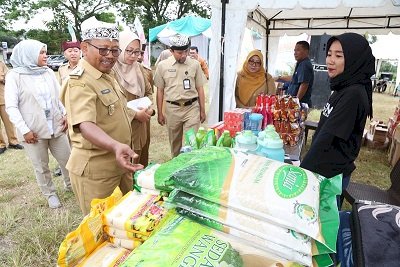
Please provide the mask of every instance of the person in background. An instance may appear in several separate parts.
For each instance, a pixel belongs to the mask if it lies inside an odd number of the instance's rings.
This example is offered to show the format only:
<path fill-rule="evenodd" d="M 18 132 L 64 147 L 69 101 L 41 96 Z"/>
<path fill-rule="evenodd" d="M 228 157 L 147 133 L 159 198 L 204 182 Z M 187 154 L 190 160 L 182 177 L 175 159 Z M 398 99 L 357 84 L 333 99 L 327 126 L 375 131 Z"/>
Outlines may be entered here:
<path fill-rule="evenodd" d="M 153 73 L 151 68 L 143 64 L 145 50 L 146 48 L 146 44 L 142 44 L 140 56 L 139 54 L 137 60 L 143 68 L 143 71 L 144 77 L 149 83 L 151 87 L 151 92 L 153 95 L 154 91 Z M 141 156 L 141 164 L 147 167 L 149 159 L 148 154 L 149 153 L 145 153 L 145 151 L 149 151 L 150 139 L 150 134 L 151 136 L 150 129 L 151 129 L 150 125 L 151 121 L 150 120 L 148 124 L 147 122 L 147 135 L 146 144 L 143 148 L 143 152 Z M 151 100 L 153 101 L 153 97 Z"/>
<path fill-rule="evenodd" d="M 310 148 L 299 166 L 329 178 L 339 174 L 343 174 L 342 186 L 342 190 L 346 189 L 350 180 L 351 174 L 356 168 L 354 162 L 358 155 L 360 150 L 362 137 L 367 117 L 372 118 L 372 86 L 370 78 L 375 72 L 375 60 L 368 42 L 363 36 L 355 33 L 345 33 L 340 35 L 331 37 L 327 43 L 327 52 L 326 61 L 330 83 L 330 88 L 333 92 L 321 113 L 320 119 Z M 343 200 L 342 196 L 338 201 L 338 207 L 340 208 Z"/>
<path fill-rule="evenodd" d="M 198 47 L 196 46 L 191 46 L 189 49 L 189 56 L 193 59 L 195 59 L 199 61 L 204 74 L 206 77 L 208 81 L 209 78 L 209 72 L 208 67 L 206 62 L 203 58 L 199 56 L 198 51 Z"/>
<path fill-rule="evenodd" d="M 152 86 L 145 77 L 144 72 L 144 67 L 136 61 L 141 52 L 141 46 L 139 36 L 128 30 L 120 33 L 120 37 L 119 42 L 122 52 L 119 56 L 117 61 L 113 68 L 116 74 L 116 79 L 121 87 L 124 91 L 127 99 L 129 101 L 145 97 L 149 97 L 152 101 Z M 148 138 L 147 130 L 149 126 L 151 116 L 155 115 L 155 111 L 150 106 L 148 109 L 144 109 L 137 111 L 133 111 L 133 119 L 131 124 L 132 128 L 132 138 L 134 151 L 139 157 L 135 160 L 146 167 L 148 163 L 148 150 L 149 144 L 147 144 Z"/>
<path fill-rule="evenodd" d="M 68 117 L 69 133 L 72 144 L 72 151 L 67 166 L 71 175 L 72 187 L 76 196 L 83 214 L 89 214 L 92 199 L 109 197 L 118 185 L 124 195 L 132 189 L 133 183 L 131 173 L 140 170 L 143 166 L 131 162 L 137 156 L 131 148 L 132 144 L 131 122 L 128 112 L 126 100 L 122 90 L 115 79 L 112 69 L 121 51 L 118 40 L 119 33 L 116 25 L 98 21 L 94 16 L 82 22 L 81 47 L 83 58 L 77 68 L 72 72 L 62 91 L 61 98 L 66 107 Z"/>
<path fill-rule="evenodd" d="M 235 91 L 236 107 L 254 107 L 256 104 L 256 99 L 258 95 L 262 93 L 270 95 L 274 95 L 276 93 L 276 89 L 275 82 L 272 76 L 268 73 L 266 71 L 264 67 L 263 57 L 262 53 L 258 50 L 252 50 L 248 55 L 246 59 L 243 64 L 242 69 L 238 72 L 237 77 Z"/>
<path fill-rule="evenodd" d="M 143 66 L 144 73 L 145 77 L 151 85 L 152 87 L 152 91 L 154 94 L 154 90 L 153 88 L 154 84 L 153 77 L 153 73 L 151 68 L 143 64 L 145 50 L 146 48 L 146 44 L 142 44 L 141 47 L 141 51 L 139 55 L 137 57 L 137 62 L 142 66 Z"/>
<path fill-rule="evenodd" d="M 199 62 L 187 56 L 189 48 L 190 41 L 187 36 L 177 35 L 170 38 L 171 50 L 173 56 L 161 62 L 157 67 L 154 78 L 154 83 L 157 88 L 157 107 L 158 121 L 161 126 L 167 124 L 169 140 L 171 148 L 171 153 L 173 157 L 178 155 L 182 146 L 183 137 L 183 133 L 192 128 L 197 131 L 201 123 L 205 121 L 206 117 L 205 110 L 205 97 L 203 87 L 207 80 L 202 71 Z M 165 99 L 165 116 L 163 112 L 164 103 Z"/>
<path fill-rule="evenodd" d="M 62 48 L 64 52 L 64 57 L 69 61 L 58 68 L 58 76 L 60 84 L 62 85 L 64 84 L 66 79 L 69 78 L 69 74 L 76 68 L 81 57 L 80 43 L 81 42 L 77 41 L 62 42 Z"/>
<path fill-rule="evenodd" d="M 47 46 L 39 41 L 33 40 L 23 40 L 15 46 L 10 60 L 13 67 L 7 74 L 5 88 L 5 96 L 6 110 L 11 120 L 16 127 L 18 139 L 23 142 L 26 153 L 33 165 L 37 182 L 42 193 L 47 199 L 49 207 L 54 209 L 62 206 L 56 192 L 56 189 L 53 183 L 49 167 L 49 158 L 48 149 L 52 154 L 60 165 L 64 178 L 64 185 L 66 192 L 71 190 L 70 178 L 66 166 L 70 153 L 70 146 L 65 132 L 67 128 L 66 113 L 65 109 L 59 98 L 59 92 L 60 86 L 53 71 L 47 67 Z"/>
<path fill-rule="evenodd" d="M 170 48 L 166 48 L 168 49 L 163 50 L 158 57 L 155 63 L 155 67 L 157 68 L 158 64 L 162 61 L 172 56 L 172 52 L 171 52 Z"/>
<path fill-rule="evenodd" d="M 313 67 L 309 58 L 309 50 L 310 46 L 307 41 L 300 41 L 296 43 L 294 51 L 294 56 L 297 63 L 296 64 L 294 72 L 292 76 L 279 76 L 274 79 L 278 82 L 290 82 L 289 86 L 286 92 L 289 96 L 290 95 L 297 97 L 301 103 L 307 103 L 309 107 L 312 107 L 311 97 L 314 78 L 314 74 Z"/>
<path fill-rule="evenodd" d="M 78 41 L 71 41 L 69 42 L 63 42 L 62 44 L 62 48 L 64 52 L 64 56 L 68 61 L 68 62 L 60 66 L 57 73 L 58 79 L 59 82 L 61 86 L 63 86 L 68 78 L 69 78 L 69 74 L 75 69 L 78 64 L 81 55 L 80 46 L 80 42 Z M 54 176 L 61 176 L 62 174 L 61 169 L 58 165 L 54 171 Z"/>
<path fill-rule="evenodd" d="M 3 61 L 0 61 L 0 118 L 1 116 L 0 125 L 0 154 L 3 154 L 6 150 L 7 149 L 5 140 L 2 133 L 1 122 L 2 121 L 4 125 L 6 132 L 8 140 L 8 144 L 9 144 L 8 148 L 15 149 L 23 149 L 23 146 L 19 144 L 16 135 L 14 126 L 10 120 L 5 108 L 4 89 L 5 79 L 6 73 L 7 75 L 8 69 L 6 65 L 5 65 Z"/>

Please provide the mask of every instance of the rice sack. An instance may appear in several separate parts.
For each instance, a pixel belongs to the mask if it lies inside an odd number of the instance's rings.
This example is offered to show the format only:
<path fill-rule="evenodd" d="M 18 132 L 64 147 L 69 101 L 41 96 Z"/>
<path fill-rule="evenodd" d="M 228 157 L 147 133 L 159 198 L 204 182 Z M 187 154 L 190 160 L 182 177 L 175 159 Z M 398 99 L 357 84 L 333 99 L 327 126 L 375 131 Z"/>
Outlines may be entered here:
<path fill-rule="evenodd" d="M 122 265 L 123 267 L 156 266 L 181 267 L 188 266 L 194 267 L 207 266 L 219 266 L 242 267 L 244 263 L 238 252 L 233 249 L 229 243 L 213 235 L 214 230 L 205 226 L 203 226 L 185 217 L 179 215 L 171 209 L 158 231 L 139 247 L 135 249 Z"/>

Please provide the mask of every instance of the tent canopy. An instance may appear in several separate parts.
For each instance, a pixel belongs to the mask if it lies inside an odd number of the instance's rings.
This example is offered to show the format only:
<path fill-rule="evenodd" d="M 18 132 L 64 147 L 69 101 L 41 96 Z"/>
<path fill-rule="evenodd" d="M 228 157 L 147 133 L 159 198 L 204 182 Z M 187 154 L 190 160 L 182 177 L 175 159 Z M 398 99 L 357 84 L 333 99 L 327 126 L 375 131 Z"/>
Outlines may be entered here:
<path fill-rule="evenodd" d="M 167 23 L 156 27 L 149 30 L 149 41 L 152 42 L 157 40 L 160 35 L 163 37 L 168 37 L 174 35 L 178 33 L 184 35 L 190 36 L 190 37 L 198 35 L 203 33 L 207 31 L 211 26 L 211 21 L 212 20 L 194 16 L 187 16 Z"/>
<path fill-rule="evenodd" d="M 387 34 L 391 32 L 400 35 L 400 0 L 287 0 L 283 1 L 267 0 L 208 0 L 212 8 L 211 28 L 213 35 L 210 46 L 210 80 L 209 84 L 210 94 L 210 109 L 208 117 L 209 125 L 218 122 L 221 118 L 221 111 L 231 110 L 236 106 L 234 94 L 236 71 L 241 46 L 246 26 L 257 29 L 264 34 L 266 41 L 263 50 L 264 54 L 268 54 L 268 69 L 272 70 L 279 42 L 279 36 L 288 35 L 297 35 L 304 33 L 311 35 L 320 35 L 324 33 L 332 35 L 347 32 L 352 32 L 378 34 Z M 221 39 L 221 23 L 225 28 L 225 34 Z M 225 6 L 225 20 L 222 22 L 223 6 Z M 220 88 L 220 77 L 223 77 L 223 88 Z M 221 63 L 221 54 L 224 54 L 224 62 Z M 219 104 L 222 97 L 222 106 Z M 222 68 L 224 73 L 219 73 Z"/>

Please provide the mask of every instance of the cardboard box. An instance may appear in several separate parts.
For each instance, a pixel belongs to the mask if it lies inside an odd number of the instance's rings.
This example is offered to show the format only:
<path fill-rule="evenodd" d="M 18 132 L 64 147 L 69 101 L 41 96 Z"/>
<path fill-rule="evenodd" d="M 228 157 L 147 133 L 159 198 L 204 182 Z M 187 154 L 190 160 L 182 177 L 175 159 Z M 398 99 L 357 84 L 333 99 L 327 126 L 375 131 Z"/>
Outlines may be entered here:
<path fill-rule="evenodd" d="M 382 144 L 385 143 L 388 132 L 388 126 L 381 121 L 372 121 L 369 126 L 368 134 L 373 137 L 371 139 L 371 140 L 382 143 Z"/>
<path fill-rule="evenodd" d="M 399 126 L 399 122 L 396 122 L 393 117 L 390 117 L 388 123 L 388 131 L 387 135 L 389 139 L 392 139 L 393 137 L 394 131 L 396 128 L 398 124 Z"/>
<path fill-rule="evenodd" d="M 399 141 L 393 139 L 389 150 L 388 159 L 391 166 L 394 167 L 395 163 L 396 164 L 400 157 L 400 142 L 397 142 Z"/>
<path fill-rule="evenodd" d="M 369 133 L 367 133 L 366 138 L 366 146 L 373 149 L 386 150 L 389 146 L 389 139 L 385 137 L 385 141 L 384 142 L 378 141 L 373 140 L 374 137 Z"/>
<path fill-rule="evenodd" d="M 388 132 L 388 129 L 386 125 L 382 125 L 378 124 L 375 129 L 375 131 L 373 137 L 373 141 L 380 142 L 380 143 L 384 143 L 386 140 Z"/>
<path fill-rule="evenodd" d="M 389 150 L 388 157 L 389 162 L 391 166 L 394 166 L 399 159 L 400 157 L 400 125 L 398 125 L 395 130 L 393 136 L 391 145 Z"/>

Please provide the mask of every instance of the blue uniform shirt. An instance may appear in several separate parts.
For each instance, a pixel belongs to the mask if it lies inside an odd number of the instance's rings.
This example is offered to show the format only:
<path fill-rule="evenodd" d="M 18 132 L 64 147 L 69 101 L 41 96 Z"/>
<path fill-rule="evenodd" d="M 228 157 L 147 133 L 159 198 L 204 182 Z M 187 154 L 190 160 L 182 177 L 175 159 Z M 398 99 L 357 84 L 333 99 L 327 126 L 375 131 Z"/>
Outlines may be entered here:
<path fill-rule="evenodd" d="M 292 77 L 292 80 L 287 91 L 288 94 L 293 96 L 297 96 L 298 91 L 301 84 L 301 83 L 305 82 L 308 83 L 308 90 L 300 101 L 300 102 L 307 103 L 311 108 L 311 101 L 312 87 L 314 79 L 314 74 L 313 67 L 309 58 L 308 57 L 303 60 L 297 63 L 296 66 L 294 73 Z"/>

